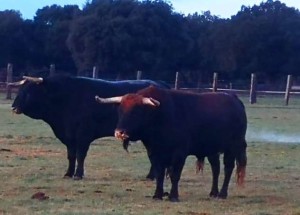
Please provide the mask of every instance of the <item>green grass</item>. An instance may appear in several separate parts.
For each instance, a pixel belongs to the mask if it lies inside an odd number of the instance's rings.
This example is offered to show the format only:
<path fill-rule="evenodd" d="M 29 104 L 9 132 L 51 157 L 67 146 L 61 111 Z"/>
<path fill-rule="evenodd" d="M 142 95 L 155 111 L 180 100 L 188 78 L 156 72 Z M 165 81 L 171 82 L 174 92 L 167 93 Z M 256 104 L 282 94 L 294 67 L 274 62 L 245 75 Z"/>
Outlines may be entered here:
<path fill-rule="evenodd" d="M 242 99 L 246 105 L 246 110 L 248 118 L 248 123 L 247 138 L 248 142 L 279 143 L 300 143 L 300 129 L 299 125 L 300 119 L 300 98 L 295 98 L 291 99 L 289 106 L 284 106 L 284 99 L 280 97 L 262 97 L 258 99 L 258 103 L 251 106 L 246 98 L 242 98 Z"/>
<path fill-rule="evenodd" d="M 248 162 L 245 188 L 237 188 L 232 177 L 229 189 L 229 196 L 227 200 L 216 200 L 208 197 L 211 184 L 211 172 L 208 163 L 205 167 L 203 174 L 196 174 L 194 165 L 195 157 L 188 157 L 179 186 L 181 203 L 171 203 L 167 200 L 161 201 L 153 201 L 151 197 L 155 188 L 155 184 L 144 179 L 149 168 L 149 164 L 144 147 L 139 143 L 132 145 L 129 149 L 129 154 L 122 149 L 121 143 L 111 138 L 105 138 L 97 140 L 92 144 L 86 160 L 86 177 L 81 181 L 66 180 L 62 178 L 67 166 L 66 149 L 53 135 L 49 127 L 41 121 L 31 119 L 24 116 L 15 116 L 10 113 L 10 103 L 2 99 L 0 103 L 0 214 L 124 214 L 186 214 L 190 215 L 241 214 L 265 215 L 270 214 L 300 214 L 300 138 L 296 138 L 300 131 L 300 101 L 293 99 L 294 103 L 286 108 L 278 98 L 260 98 L 258 104 L 251 105 L 243 98 L 246 104 L 246 108 L 249 121 L 248 148 Z M 30 198 L 36 192 L 43 192 L 50 198 L 43 201 Z M 170 181 L 166 179 L 165 186 L 167 192 L 170 188 Z M 266 131 L 273 135 L 263 136 Z M 221 181 L 224 175 L 221 171 Z M 293 136 L 292 140 L 287 138 Z"/>

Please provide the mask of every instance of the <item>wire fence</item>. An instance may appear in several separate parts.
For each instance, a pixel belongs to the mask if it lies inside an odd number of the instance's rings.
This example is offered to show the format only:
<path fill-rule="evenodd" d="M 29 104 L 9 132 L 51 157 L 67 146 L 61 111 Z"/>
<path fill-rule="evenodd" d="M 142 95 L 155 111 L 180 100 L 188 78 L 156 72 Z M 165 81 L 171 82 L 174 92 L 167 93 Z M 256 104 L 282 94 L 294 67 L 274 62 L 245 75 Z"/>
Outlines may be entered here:
<path fill-rule="evenodd" d="M 249 102 L 252 104 L 256 103 L 258 96 L 272 96 L 281 97 L 285 100 L 285 105 L 289 105 L 289 100 L 291 95 L 294 97 L 300 97 L 300 85 L 297 85 L 296 79 L 289 75 L 286 77 L 282 76 L 281 79 L 277 79 L 276 83 L 272 82 L 272 83 L 257 78 L 256 74 L 252 74 L 250 80 L 234 80 L 236 81 L 218 79 L 218 74 L 214 73 L 210 81 L 205 81 L 186 78 L 182 73 L 176 72 L 173 79 L 163 80 L 162 81 L 166 82 L 171 88 L 196 92 L 207 92 L 211 91 L 226 92 L 244 96 L 249 96 Z M 13 71 L 13 64 L 8 64 L 6 69 L 0 69 L 0 92 L 6 93 L 6 99 L 12 99 L 12 93 L 17 93 L 18 87 L 9 86 L 10 83 L 22 80 L 22 75 L 16 76 Z M 91 71 L 88 75 L 92 78 L 101 78 L 107 80 L 116 80 L 116 77 L 110 77 L 107 75 L 99 77 L 100 75 L 97 67 L 93 67 Z M 137 71 L 136 75 L 132 75 L 126 79 L 151 79 L 141 71 Z M 55 66 L 53 63 L 49 68 L 49 75 L 55 74 Z M 294 78 L 294 84 L 292 83 Z"/>

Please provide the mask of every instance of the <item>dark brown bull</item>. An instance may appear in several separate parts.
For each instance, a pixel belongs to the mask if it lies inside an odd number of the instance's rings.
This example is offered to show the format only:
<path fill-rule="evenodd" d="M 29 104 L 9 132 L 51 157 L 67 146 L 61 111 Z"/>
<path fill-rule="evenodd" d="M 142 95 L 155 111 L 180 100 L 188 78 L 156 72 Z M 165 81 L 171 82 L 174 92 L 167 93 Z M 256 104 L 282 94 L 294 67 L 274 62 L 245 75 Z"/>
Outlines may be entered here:
<path fill-rule="evenodd" d="M 114 97 L 106 100 L 100 98 L 96 99 L 100 102 L 120 103 L 119 110 L 119 120 L 115 131 L 115 135 L 118 139 L 125 140 L 141 140 L 146 148 L 157 178 L 154 199 L 162 199 L 164 193 L 163 189 L 164 175 L 165 169 L 168 169 L 172 185 L 169 197 L 170 201 L 178 201 L 178 184 L 187 155 L 194 155 L 200 158 L 208 157 L 212 170 L 213 177 L 212 188 L 210 194 L 211 197 L 227 198 L 227 194 L 228 186 L 236 160 L 237 168 L 238 184 L 242 184 L 244 180 L 247 160 L 246 155 L 246 149 L 247 145 L 245 139 L 247 124 L 247 120 L 244 106 L 240 100 L 234 95 L 223 93 L 209 93 L 197 94 L 184 92 L 180 91 L 159 89 L 154 87 L 149 87 L 134 94 L 127 94 L 121 97 Z M 219 154 L 224 152 L 224 159 L 225 175 L 223 184 L 220 193 L 218 187 L 218 181 L 220 170 Z"/>

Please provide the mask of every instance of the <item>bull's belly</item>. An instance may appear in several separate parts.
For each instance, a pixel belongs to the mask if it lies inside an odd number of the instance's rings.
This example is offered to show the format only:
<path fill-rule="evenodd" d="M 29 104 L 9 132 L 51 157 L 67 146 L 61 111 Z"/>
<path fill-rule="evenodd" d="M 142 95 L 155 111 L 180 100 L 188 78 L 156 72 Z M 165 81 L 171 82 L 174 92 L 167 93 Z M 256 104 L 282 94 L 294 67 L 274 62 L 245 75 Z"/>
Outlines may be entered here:
<path fill-rule="evenodd" d="M 191 155 L 202 156 L 209 156 L 218 153 L 222 153 L 228 148 L 232 147 L 236 141 L 234 141 L 234 139 L 229 137 L 225 137 L 219 138 L 217 136 L 215 137 L 203 139 L 199 138 L 197 139 L 193 139 L 192 143 L 191 144 L 190 153 Z"/>

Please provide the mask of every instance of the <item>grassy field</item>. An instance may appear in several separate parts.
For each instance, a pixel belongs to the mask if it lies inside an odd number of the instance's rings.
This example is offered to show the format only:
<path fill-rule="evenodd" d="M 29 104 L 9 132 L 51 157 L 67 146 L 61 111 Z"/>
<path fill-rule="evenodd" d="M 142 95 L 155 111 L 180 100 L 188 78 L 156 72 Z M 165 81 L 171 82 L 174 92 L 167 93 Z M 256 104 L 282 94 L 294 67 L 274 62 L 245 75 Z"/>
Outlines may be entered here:
<path fill-rule="evenodd" d="M 129 148 L 129 154 L 124 151 L 120 143 L 112 138 L 99 139 L 92 144 L 86 161 L 86 172 L 84 180 L 80 181 L 67 180 L 62 178 L 67 166 L 66 149 L 53 135 L 49 127 L 41 121 L 30 119 L 24 116 L 11 115 L 9 102 L 0 97 L 0 214 L 136 214 L 163 214 L 212 215 L 216 214 L 243 215 L 300 214 L 300 100 L 293 99 L 290 106 L 284 107 L 282 99 L 275 98 L 259 98 L 259 103 L 255 105 L 249 105 L 245 98 L 249 127 L 247 136 L 248 144 L 248 164 L 245 188 L 237 188 L 233 179 L 230 184 L 228 199 L 222 200 L 208 198 L 211 184 L 211 173 L 209 165 L 206 165 L 203 174 L 196 174 L 194 164 L 196 158 L 188 157 L 180 183 L 180 203 L 171 203 L 167 200 L 161 201 L 153 201 L 151 197 L 155 187 L 155 183 L 144 179 L 149 167 L 149 162 L 142 144 L 138 143 Z M 44 200 L 32 199 L 32 195 L 38 192 L 43 192 L 48 198 Z M 166 179 L 165 186 L 167 192 L 170 188 L 170 181 Z"/>

